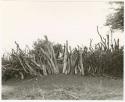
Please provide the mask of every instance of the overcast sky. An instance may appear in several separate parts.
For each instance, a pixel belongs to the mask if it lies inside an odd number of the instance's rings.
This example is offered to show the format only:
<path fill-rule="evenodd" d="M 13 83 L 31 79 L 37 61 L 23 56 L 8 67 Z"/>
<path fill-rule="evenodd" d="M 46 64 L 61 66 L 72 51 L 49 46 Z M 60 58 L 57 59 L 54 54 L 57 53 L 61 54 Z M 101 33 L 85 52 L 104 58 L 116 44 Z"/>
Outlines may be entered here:
<path fill-rule="evenodd" d="M 68 40 L 70 45 L 74 47 L 78 44 L 79 45 L 89 45 L 89 41 L 91 37 L 93 39 L 93 43 L 100 41 L 99 37 L 97 34 L 96 27 L 98 24 L 100 31 L 100 33 L 105 36 L 105 34 L 107 34 L 109 29 L 105 27 L 103 27 L 103 25 L 106 19 L 106 15 L 110 14 L 109 6 L 107 2 L 44 2 L 36 1 L 38 2 L 25 1 L 13 0 L 11 1 L 5 0 L 5 2 L 2 2 L 0 6 L 0 13 L 1 11 L 0 20 L 0 34 L 2 35 L 1 39 L 2 45 L 2 52 L 10 51 L 10 49 L 15 47 L 14 41 L 17 41 L 23 49 L 26 44 L 30 46 L 31 47 L 33 42 L 39 38 L 43 38 L 44 35 L 47 35 L 50 41 L 62 43 L 63 44 L 67 40 Z M 114 37 L 120 37 L 121 40 L 122 38 L 122 34 L 116 33 Z M 122 43 L 122 39 L 121 42 L 119 43 Z"/>

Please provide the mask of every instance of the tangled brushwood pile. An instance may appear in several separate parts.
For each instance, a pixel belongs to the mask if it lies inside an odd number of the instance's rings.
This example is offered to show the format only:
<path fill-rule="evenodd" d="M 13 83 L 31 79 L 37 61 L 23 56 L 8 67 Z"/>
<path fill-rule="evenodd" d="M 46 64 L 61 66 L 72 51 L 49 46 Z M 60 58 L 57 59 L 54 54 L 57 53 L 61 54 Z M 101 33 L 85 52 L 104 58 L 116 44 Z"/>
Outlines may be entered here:
<path fill-rule="evenodd" d="M 74 74 L 80 73 L 81 75 L 85 75 L 89 74 L 94 75 L 108 75 L 106 74 L 117 77 L 122 77 L 123 75 L 123 47 L 120 47 L 119 44 L 119 39 L 114 39 L 114 43 L 113 44 L 112 37 L 112 36 L 110 37 L 108 34 L 106 38 L 102 37 L 99 31 L 97 26 L 97 30 L 99 37 L 100 35 L 101 42 L 100 42 L 93 47 L 92 46 L 92 40 L 90 40 L 90 44 L 89 48 L 86 47 L 82 48 L 79 46 L 76 48 L 72 50 L 71 51 L 71 47 L 69 51 L 68 50 L 68 41 L 66 42 L 64 56 L 64 60 L 63 73 L 67 74 L 71 72 L 76 73 Z M 111 42 L 110 40 L 111 39 Z"/>
<path fill-rule="evenodd" d="M 101 36 L 97 26 L 97 30 L 99 37 L 100 35 L 101 42 L 100 42 L 93 47 L 92 46 L 92 40 L 90 40 L 90 45 L 89 47 L 85 47 L 83 48 L 79 46 L 78 47 L 73 49 L 72 50 L 70 46 L 68 46 L 68 40 L 64 46 L 64 47 L 60 44 L 54 44 L 49 41 L 48 40 L 47 36 L 45 36 L 45 40 L 39 40 L 34 43 L 33 48 L 32 50 L 28 49 L 22 50 L 17 42 L 15 42 L 17 48 L 16 50 L 12 49 L 11 55 L 7 57 L 3 56 L 2 59 L 2 77 L 5 81 L 9 78 L 14 77 L 23 79 L 27 77 L 28 76 L 39 76 L 51 74 L 56 74 L 60 73 L 69 74 L 80 74 L 84 76 L 89 74 L 94 75 L 102 75 L 107 74 L 115 76 L 123 76 L 123 47 L 119 47 L 119 39 L 112 41 L 112 36 L 107 35 L 107 37 L 105 38 Z M 61 72 L 60 70 L 61 67 Z"/>
<path fill-rule="evenodd" d="M 34 45 L 34 49 L 32 50 L 26 50 L 24 51 L 20 48 L 18 43 L 16 41 L 15 43 L 17 47 L 16 52 L 13 48 L 11 55 L 10 54 L 9 58 L 2 57 L 2 75 L 3 79 L 7 80 L 7 78 L 10 78 L 14 76 L 16 77 L 20 77 L 22 79 L 27 76 L 35 76 L 51 74 L 58 74 L 59 72 L 56 59 L 55 56 L 54 50 L 51 42 L 49 42 L 47 36 L 45 36 L 45 40 L 38 40 L 38 42 L 35 42 Z"/>

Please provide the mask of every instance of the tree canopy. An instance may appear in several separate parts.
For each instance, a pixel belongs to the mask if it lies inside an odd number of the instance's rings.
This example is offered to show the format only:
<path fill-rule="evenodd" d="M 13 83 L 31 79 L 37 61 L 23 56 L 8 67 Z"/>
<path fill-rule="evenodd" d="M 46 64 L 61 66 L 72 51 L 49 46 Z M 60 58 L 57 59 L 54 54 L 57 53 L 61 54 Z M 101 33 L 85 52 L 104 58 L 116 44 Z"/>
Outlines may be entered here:
<path fill-rule="evenodd" d="M 124 2 L 111 2 L 108 4 L 113 5 L 113 4 L 116 5 L 112 8 L 114 11 L 114 12 L 108 15 L 107 18 L 105 25 L 108 26 L 109 26 L 114 30 L 119 30 L 123 31 L 124 29 Z"/>

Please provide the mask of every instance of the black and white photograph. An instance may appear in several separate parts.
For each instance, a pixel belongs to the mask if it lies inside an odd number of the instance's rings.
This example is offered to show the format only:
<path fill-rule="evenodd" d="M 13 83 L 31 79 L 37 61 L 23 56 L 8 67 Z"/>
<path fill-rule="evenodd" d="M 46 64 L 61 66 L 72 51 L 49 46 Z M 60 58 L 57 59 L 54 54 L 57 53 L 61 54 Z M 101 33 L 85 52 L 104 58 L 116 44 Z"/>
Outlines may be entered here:
<path fill-rule="evenodd" d="M 123 100 L 124 98 L 123 92 L 124 86 L 124 37 L 123 39 L 124 31 L 124 1 L 114 0 L 99 0 L 42 0 L 0 0 L 0 14 L 1 54 L 1 100 Z"/>

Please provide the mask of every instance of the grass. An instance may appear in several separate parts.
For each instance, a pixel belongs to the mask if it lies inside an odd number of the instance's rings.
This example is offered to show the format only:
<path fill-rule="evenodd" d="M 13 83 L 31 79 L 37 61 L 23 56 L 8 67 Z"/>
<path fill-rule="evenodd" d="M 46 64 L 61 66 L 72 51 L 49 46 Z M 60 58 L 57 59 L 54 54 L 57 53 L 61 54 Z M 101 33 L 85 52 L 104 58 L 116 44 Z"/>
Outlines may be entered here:
<path fill-rule="evenodd" d="M 29 79 L 27 79 L 19 81 L 12 79 L 8 81 L 2 85 L 2 99 L 5 100 L 13 100 L 17 99 L 22 100 L 89 100 L 114 100 L 112 99 L 122 100 L 123 96 L 123 80 L 121 79 L 111 79 L 104 77 L 99 77 L 85 76 L 85 77 L 78 75 L 66 75 L 61 74 L 57 75 L 53 75 L 45 76 Z"/>

